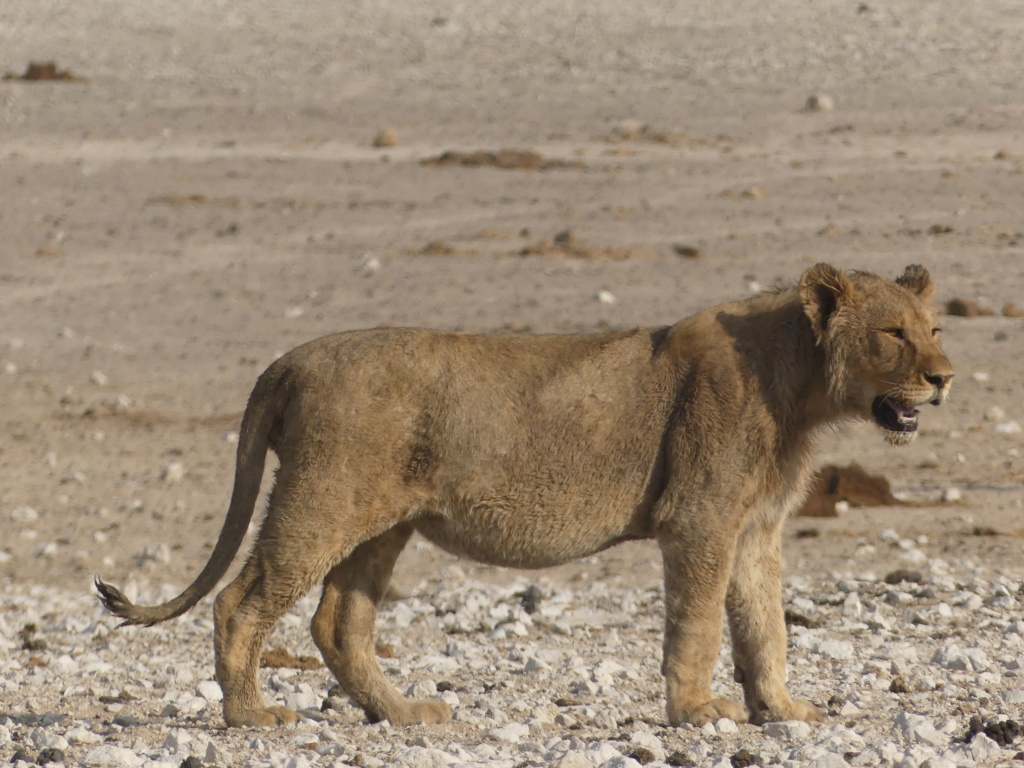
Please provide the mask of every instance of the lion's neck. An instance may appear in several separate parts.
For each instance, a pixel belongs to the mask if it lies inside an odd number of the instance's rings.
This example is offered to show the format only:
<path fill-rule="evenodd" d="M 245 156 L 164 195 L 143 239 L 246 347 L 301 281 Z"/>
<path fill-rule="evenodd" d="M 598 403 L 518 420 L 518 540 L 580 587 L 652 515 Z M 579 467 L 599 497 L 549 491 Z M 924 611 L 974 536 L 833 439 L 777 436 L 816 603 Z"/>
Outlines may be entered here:
<path fill-rule="evenodd" d="M 759 329 L 750 336 L 760 340 L 761 344 L 750 344 L 745 351 L 753 374 L 760 380 L 767 407 L 772 410 L 780 431 L 779 438 L 783 443 L 801 442 L 801 438 L 809 439 L 816 428 L 836 420 L 839 414 L 828 393 L 825 355 L 821 347 L 816 344 L 812 329 L 797 292 L 795 288 L 775 294 L 765 294 L 748 300 L 744 319 L 750 329 Z"/>

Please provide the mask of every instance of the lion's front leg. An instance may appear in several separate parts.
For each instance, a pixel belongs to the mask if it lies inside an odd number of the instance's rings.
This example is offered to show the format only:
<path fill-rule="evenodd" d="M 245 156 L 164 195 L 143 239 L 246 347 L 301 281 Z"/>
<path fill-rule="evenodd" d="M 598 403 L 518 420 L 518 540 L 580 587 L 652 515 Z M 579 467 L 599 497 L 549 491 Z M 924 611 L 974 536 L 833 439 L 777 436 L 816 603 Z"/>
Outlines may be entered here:
<path fill-rule="evenodd" d="M 684 534 L 664 532 L 658 537 L 664 560 L 666 620 L 662 669 L 666 679 L 667 714 L 670 725 L 688 723 L 699 726 L 725 717 L 740 722 L 747 722 L 747 711 L 739 701 L 713 696 L 711 682 L 721 643 L 721 629 L 733 547 L 731 536 L 716 542 L 714 535 L 701 536 L 699 542 Z"/>
<path fill-rule="evenodd" d="M 748 528 L 740 537 L 726 601 L 737 681 L 742 684 L 747 705 L 754 723 L 791 720 L 817 721 L 822 719 L 822 713 L 810 702 L 791 699 L 786 687 L 786 653 L 787 637 L 781 595 L 781 523 L 768 527 Z"/>

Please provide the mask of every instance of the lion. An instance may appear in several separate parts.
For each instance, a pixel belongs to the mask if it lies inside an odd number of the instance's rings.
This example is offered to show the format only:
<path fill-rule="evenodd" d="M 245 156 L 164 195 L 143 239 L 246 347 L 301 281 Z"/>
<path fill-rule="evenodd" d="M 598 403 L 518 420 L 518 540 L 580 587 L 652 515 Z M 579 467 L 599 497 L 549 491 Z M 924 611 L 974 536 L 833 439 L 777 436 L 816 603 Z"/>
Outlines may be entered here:
<path fill-rule="evenodd" d="M 781 526 L 809 488 L 813 435 L 824 426 L 857 419 L 873 421 L 891 444 L 906 445 L 917 435 L 919 406 L 944 402 L 953 377 L 929 303 L 935 286 L 923 266 L 910 265 L 895 281 L 819 263 L 803 272 L 797 284 L 699 312 L 671 326 L 577 335 L 472 334 L 389 328 L 345 332 L 309 342 L 280 357 L 258 379 L 242 419 L 232 499 L 216 545 L 202 572 L 179 596 L 157 607 L 135 606 L 114 588 L 96 579 L 103 605 L 127 624 L 152 625 L 186 613 L 221 580 L 245 537 L 259 492 L 268 447 L 281 463 L 256 542 L 239 575 L 215 598 L 215 675 L 223 691 L 223 715 L 228 726 L 269 726 L 296 721 L 294 711 L 264 703 L 256 680 L 261 648 L 272 625 L 318 581 L 323 592 L 310 629 L 325 663 L 371 722 L 442 723 L 451 718 L 445 702 L 404 698 L 386 679 L 375 657 L 375 620 L 396 560 L 414 531 L 457 556 L 506 567 L 540 568 L 582 558 L 628 540 L 655 539 L 663 557 L 665 596 L 663 662 L 668 723 L 701 725 L 725 717 L 735 721 L 818 720 L 823 714 L 810 702 L 792 699 L 786 688 L 786 633 L 781 593 Z M 728 620 L 734 666 L 745 702 L 714 697 L 710 683 L 721 643 L 723 612 Z"/>

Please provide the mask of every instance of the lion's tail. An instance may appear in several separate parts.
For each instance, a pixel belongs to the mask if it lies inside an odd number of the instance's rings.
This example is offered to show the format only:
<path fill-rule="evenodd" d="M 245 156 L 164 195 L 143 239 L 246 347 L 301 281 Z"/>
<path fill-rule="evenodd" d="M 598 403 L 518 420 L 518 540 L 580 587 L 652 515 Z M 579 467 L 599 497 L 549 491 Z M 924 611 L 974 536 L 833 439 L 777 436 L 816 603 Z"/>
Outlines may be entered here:
<path fill-rule="evenodd" d="M 96 577 L 95 583 L 101 602 L 113 614 L 125 620 L 120 625 L 153 625 L 181 615 L 189 610 L 213 589 L 226 572 L 239 549 L 249 526 L 259 494 L 270 433 L 283 410 L 286 400 L 283 372 L 279 365 L 272 365 L 258 380 L 251 395 L 242 420 L 237 451 L 235 477 L 229 508 L 215 547 L 202 571 L 182 593 L 169 601 L 157 606 L 139 606 L 132 603 L 122 592 Z"/>

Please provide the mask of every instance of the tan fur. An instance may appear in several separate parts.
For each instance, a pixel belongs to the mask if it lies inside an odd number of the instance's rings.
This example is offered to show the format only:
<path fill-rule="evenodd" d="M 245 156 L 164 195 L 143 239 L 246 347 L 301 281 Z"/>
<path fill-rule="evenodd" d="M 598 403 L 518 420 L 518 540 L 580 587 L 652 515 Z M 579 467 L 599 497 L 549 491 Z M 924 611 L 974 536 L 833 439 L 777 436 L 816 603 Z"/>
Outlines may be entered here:
<path fill-rule="evenodd" d="M 258 539 L 240 574 L 218 596 L 215 607 L 216 670 L 228 725 L 271 725 L 296 719 L 288 709 L 266 706 L 257 686 L 257 663 L 266 634 L 293 602 L 318 582 L 324 591 L 311 631 L 327 665 L 372 721 L 386 718 L 396 725 L 449 720 L 444 703 L 406 700 L 387 682 L 374 656 L 374 621 L 396 559 L 414 530 L 457 555 L 506 566 L 533 568 L 564 563 L 630 539 L 654 538 L 664 555 L 666 618 L 663 661 L 669 722 L 702 724 L 723 717 L 756 721 L 821 718 L 813 704 L 792 700 L 785 687 L 786 632 L 781 599 L 780 525 L 807 490 L 813 432 L 844 419 L 889 420 L 888 439 L 906 443 L 916 423 L 913 406 L 945 399 L 953 372 L 941 350 L 927 301 L 933 289 L 926 271 L 913 265 L 896 282 L 818 264 L 804 272 L 798 286 L 709 309 L 666 328 L 565 336 L 470 335 L 407 329 L 384 329 L 337 334 L 301 346 L 276 361 L 259 379 L 243 419 L 233 497 L 217 547 L 200 576 L 181 596 L 159 607 L 134 606 L 112 587 L 97 581 L 105 605 L 129 624 L 154 624 L 190 609 L 222 577 L 239 547 L 252 514 L 267 446 L 277 453 L 281 465 Z M 737 678 L 742 684 L 746 703 L 712 697 L 711 679 L 720 644 L 723 610 L 728 618 Z"/>

